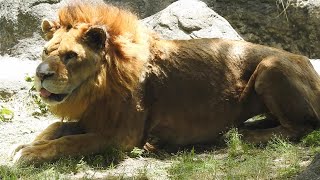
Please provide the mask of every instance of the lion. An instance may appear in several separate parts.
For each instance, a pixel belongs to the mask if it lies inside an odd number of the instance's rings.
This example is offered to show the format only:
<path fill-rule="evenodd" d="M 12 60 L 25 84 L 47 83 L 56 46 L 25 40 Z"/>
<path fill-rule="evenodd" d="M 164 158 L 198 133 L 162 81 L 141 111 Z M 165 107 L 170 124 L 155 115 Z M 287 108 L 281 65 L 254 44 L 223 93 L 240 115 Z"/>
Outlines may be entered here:
<path fill-rule="evenodd" d="M 248 128 L 243 130 L 243 138 L 252 143 L 266 142 L 276 134 L 291 139 L 297 139 L 319 127 L 320 111 L 320 82 L 319 77 L 307 57 L 290 53 L 286 51 L 242 41 L 218 39 L 165 40 L 139 23 L 137 16 L 126 10 L 105 3 L 89 4 L 79 2 L 68 4 L 59 10 L 57 21 L 43 20 L 42 29 L 48 41 L 44 47 L 42 61 L 36 69 L 35 86 L 41 97 L 48 105 L 53 113 L 64 120 L 54 123 L 37 136 L 32 143 L 19 146 L 14 152 L 14 161 L 19 162 L 40 163 L 54 160 L 66 156 L 88 155 L 102 152 L 109 146 L 129 150 L 135 147 L 143 147 L 149 150 L 155 150 L 165 145 L 180 146 L 212 143 L 224 132 L 233 127 L 242 127 L 249 118 L 261 114 L 266 114 L 266 118 L 260 128 Z"/>

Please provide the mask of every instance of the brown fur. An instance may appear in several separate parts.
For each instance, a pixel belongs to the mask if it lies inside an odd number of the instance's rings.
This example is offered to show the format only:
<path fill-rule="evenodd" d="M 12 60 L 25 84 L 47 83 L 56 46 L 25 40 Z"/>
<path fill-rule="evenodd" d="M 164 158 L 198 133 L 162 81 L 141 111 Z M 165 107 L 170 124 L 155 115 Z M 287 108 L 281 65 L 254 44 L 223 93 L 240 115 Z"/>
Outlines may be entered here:
<path fill-rule="evenodd" d="M 62 8 L 59 12 L 59 20 L 55 22 L 43 21 L 42 28 L 51 38 L 44 48 L 43 61 L 37 69 L 36 86 L 39 91 L 47 90 L 55 95 L 66 95 L 62 101 L 57 101 L 43 94 L 44 100 L 49 103 L 54 114 L 73 122 L 61 122 L 51 125 L 30 144 L 21 146 L 15 151 L 17 161 L 40 162 L 56 159 L 61 156 L 74 155 L 82 155 L 100 152 L 107 146 L 117 146 L 127 149 L 146 144 L 146 148 L 152 149 L 161 144 L 184 145 L 199 143 L 209 143 L 215 140 L 220 133 L 232 127 L 239 127 L 249 118 L 262 113 L 268 113 L 267 124 L 272 121 L 273 127 L 263 125 L 263 129 L 243 131 L 246 139 L 253 142 L 264 142 L 271 138 L 273 134 L 285 136 L 289 138 L 299 138 L 318 126 L 320 109 L 319 103 L 320 82 L 317 74 L 307 58 L 280 50 L 246 42 L 217 39 L 175 40 L 171 41 L 158 39 L 156 35 L 142 27 L 135 16 L 129 12 L 106 4 L 93 5 L 77 3 Z"/>

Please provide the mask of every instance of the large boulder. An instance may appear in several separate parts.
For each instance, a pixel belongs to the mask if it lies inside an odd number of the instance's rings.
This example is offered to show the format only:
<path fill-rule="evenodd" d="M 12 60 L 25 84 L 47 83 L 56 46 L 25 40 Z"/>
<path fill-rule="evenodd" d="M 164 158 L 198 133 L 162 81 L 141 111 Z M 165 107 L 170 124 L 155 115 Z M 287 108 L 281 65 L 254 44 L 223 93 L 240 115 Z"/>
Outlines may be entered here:
<path fill-rule="evenodd" d="M 240 36 L 231 26 L 228 21 L 212 10 L 203 2 L 198 0 L 181 0 L 172 4 L 165 9 L 161 11 L 156 14 L 142 20 L 148 27 L 162 35 L 163 38 L 170 39 L 179 39 L 202 38 L 224 38 L 228 39 L 243 40 Z"/>
<path fill-rule="evenodd" d="M 141 18 L 145 18 L 155 14 L 156 13 L 164 9 L 171 4 L 177 0 L 132 0 L 104 0 L 105 2 L 110 3 L 114 5 L 126 8 L 135 13 Z"/>
<path fill-rule="evenodd" d="M 243 38 L 248 41 L 280 48 L 296 53 L 302 54 L 312 58 L 320 58 L 320 0 L 285 0 L 281 1 L 275 0 L 217 0 L 210 2 L 208 0 L 209 6 L 229 21 L 232 25 Z"/>
<path fill-rule="evenodd" d="M 13 56 L 19 57 L 21 59 L 27 59 L 34 60 L 38 58 L 40 54 L 44 41 L 41 36 L 40 27 L 41 20 L 45 17 L 52 18 L 56 16 L 56 9 L 58 8 L 59 0 L 21 0 L 17 1 L 0 1 L 0 55 L 4 55 L 7 54 Z"/>
<path fill-rule="evenodd" d="M 288 1 L 266 0 L 262 1 L 258 0 L 203 0 L 209 7 L 228 20 L 230 23 L 243 38 L 248 41 L 272 46 L 280 48 L 296 53 L 302 54 L 312 58 L 318 58 L 320 55 L 320 31 L 317 30 L 320 28 L 320 1 L 314 0 L 292 0 Z M 0 55 L 7 54 L 17 56 L 21 58 L 37 59 L 41 51 L 38 47 L 43 45 L 44 41 L 42 40 L 39 25 L 43 17 L 55 17 L 60 0 L 22 0 L 18 1 L 0 1 Z M 125 7 L 135 12 L 142 18 L 152 15 L 162 10 L 177 0 L 164 0 L 160 1 L 156 0 L 104 0 L 107 2 Z M 184 1 L 179 4 L 186 7 L 194 1 Z M 205 12 L 192 10 L 190 15 L 199 15 Z M 189 34 L 190 28 L 200 28 L 188 26 L 185 34 Z M 194 37 L 199 37 L 204 36 L 201 34 L 193 33 Z M 182 21 L 181 20 L 182 30 L 186 30 Z M 213 17 L 208 18 L 213 20 Z"/>
<path fill-rule="evenodd" d="M 320 27 L 320 1 L 316 0 L 247 0 L 203 0 L 209 7 L 228 20 L 235 29 L 244 39 L 248 41 L 280 48 L 296 53 L 302 54 L 312 58 L 320 58 L 320 40 L 319 42 L 320 32 L 318 30 Z M 107 1 L 115 4 L 124 6 L 134 11 L 143 18 L 155 14 L 177 0 L 147 0 L 107 0 Z M 182 2 L 186 5 L 189 1 Z M 199 11 L 198 14 L 203 13 Z"/>

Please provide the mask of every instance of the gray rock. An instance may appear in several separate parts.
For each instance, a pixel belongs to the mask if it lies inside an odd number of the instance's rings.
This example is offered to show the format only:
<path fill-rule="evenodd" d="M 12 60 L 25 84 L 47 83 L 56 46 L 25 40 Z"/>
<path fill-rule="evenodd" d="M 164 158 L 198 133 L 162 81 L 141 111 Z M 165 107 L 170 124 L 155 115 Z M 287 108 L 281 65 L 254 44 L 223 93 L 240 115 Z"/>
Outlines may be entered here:
<path fill-rule="evenodd" d="M 169 5 L 176 1 L 176 0 L 132 0 L 103 0 L 106 2 L 110 3 L 114 5 L 119 6 L 126 8 L 135 13 L 141 18 L 145 18 L 150 16 L 162 10 L 168 6 Z"/>
<path fill-rule="evenodd" d="M 34 60 L 38 58 L 41 53 L 40 47 L 44 44 L 44 42 L 41 37 L 41 32 L 40 28 L 41 20 L 45 17 L 51 19 L 56 18 L 56 11 L 59 5 L 58 0 L 15 0 L 11 1 L 7 0 L 0 0 L 0 55 L 4 55 L 6 54 L 18 57 L 22 59 L 30 59 Z"/>
<path fill-rule="evenodd" d="M 181 0 L 172 4 L 165 9 L 161 11 L 154 15 L 144 19 L 141 21 L 153 30 L 161 34 L 163 38 L 168 39 L 179 39 L 202 38 L 221 38 L 241 40 L 243 39 L 240 36 L 231 26 L 225 19 L 209 8 L 205 3 L 198 0 Z"/>
<path fill-rule="evenodd" d="M 313 160 L 309 166 L 295 179 L 297 180 L 320 180 L 320 154 L 316 154 Z"/>
<path fill-rule="evenodd" d="M 271 46 L 281 48 L 296 53 L 305 55 L 311 58 L 316 58 L 320 57 L 320 9 L 320 0 L 287 0 L 283 1 L 269 0 L 218 0 L 211 2 L 208 0 L 209 6 L 222 16 L 227 19 L 230 23 L 243 38 L 248 41 Z"/>
<path fill-rule="evenodd" d="M 209 7 L 228 20 L 238 33 L 246 40 L 252 42 L 266 45 L 284 49 L 288 51 L 305 55 L 311 58 L 318 58 L 320 55 L 320 40 L 319 42 L 320 32 L 318 30 L 320 27 L 320 0 L 262 0 L 203 0 Z M 134 11 L 143 18 L 158 12 L 177 0 L 120 0 L 105 0 L 115 4 L 123 6 Z M 189 3 L 187 0 L 185 3 Z"/>
<path fill-rule="evenodd" d="M 312 58 L 316 58 L 320 56 L 320 31 L 317 30 L 320 28 L 320 1 L 316 0 L 292 0 L 288 1 L 262 0 L 203 0 L 214 10 L 228 20 L 236 30 L 247 41 L 263 44 L 280 48 L 296 53 L 302 54 Z M 34 37 L 34 42 L 42 45 L 44 41 L 38 41 L 41 34 L 39 26 L 43 17 L 55 18 L 56 14 L 56 10 L 60 4 L 60 0 L 0 0 L 0 55 L 9 54 L 22 58 L 37 59 L 40 53 L 39 49 L 33 50 L 35 46 L 26 46 L 27 42 L 20 41 L 26 38 L 30 43 Z M 125 7 L 135 12 L 141 17 L 146 17 L 162 10 L 176 0 L 109 0 L 103 0 L 113 4 Z M 184 18 L 180 18 L 178 24 L 185 35 L 181 35 L 181 38 L 186 38 L 192 30 L 192 38 L 201 37 L 207 37 L 206 34 L 217 33 L 215 28 L 197 31 L 198 28 L 204 28 L 207 24 L 201 24 L 196 19 Z M 203 18 L 208 17 L 208 19 L 213 18 L 204 12 L 193 10 L 189 17 L 192 13 L 197 15 L 204 14 Z M 183 1 L 180 5 L 187 6 L 194 1 Z M 20 56 L 25 48 L 27 52 L 24 56 Z M 166 26 L 166 21 L 162 20 L 165 23 L 160 25 Z M 219 30 L 221 37 L 223 30 Z M 165 37 L 172 36 L 168 33 Z M 283 5 L 278 2 L 284 2 Z"/>

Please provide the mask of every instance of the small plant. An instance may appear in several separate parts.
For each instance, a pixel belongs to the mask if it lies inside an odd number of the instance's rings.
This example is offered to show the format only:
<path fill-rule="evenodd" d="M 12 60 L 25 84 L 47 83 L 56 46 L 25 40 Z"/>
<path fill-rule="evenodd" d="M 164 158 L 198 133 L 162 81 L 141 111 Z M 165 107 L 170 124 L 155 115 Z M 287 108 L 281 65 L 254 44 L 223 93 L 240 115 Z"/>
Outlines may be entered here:
<path fill-rule="evenodd" d="M 46 105 L 35 91 L 35 88 L 33 84 L 29 90 L 29 94 L 32 98 L 34 102 L 37 106 L 37 107 L 32 114 L 33 116 L 37 117 L 43 115 L 44 115 L 48 112 L 48 108 L 47 105 Z M 32 83 L 34 82 L 34 77 L 29 75 L 26 75 L 25 77 L 25 81 Z"/>
<path fill-rule="evenodd" d="M 286 139 L 280 138 L 282 137 L 274 136 L 268 143 L 266 148 L 269 150 L 270 150 L 281 153 L 286 153 L 290 151 L 294 148 L 293 144 L 292 144 Z"/>
<path fill-rule="evenodd" d="M 145 149 L 141 149 L 137 147 L 134 147 L 132 151 L 130 152 L 129 156 L 134 158 L 141 157 L 145 151 L 143 150 Z"/>
<path fill-rule="evenodd" d="M 108 147 L 110 148 L 107 148 L 103 154 L 102 154 L 104 162 L 104 166 L 109 166 L 110 168 L 114 167 L 114 164 L 117 164 L 124 159 L 125 159 L 126 155 L 125 152 L 124 152 L 117 148 L 113 147 Z"/>
<path fill-rule="evenodd" d="M 302 139 L 302 142 L 304 145 L 313 147 L 320 146 L 320 130 L 316 130 L 312 132 L 306 136 Z"/>
<path fill-rule="evenodd" d="M 294 144 L 293 144 L 286 139 L 280 138 L 282 137 L 278 137 L 274 136 L 269 142 L 266 148 L 266 150 L 269 154 L 271 156 L 275 158 L 274 162 L 277 162 L 278 170 L 277 168 L 278 177 L 281 177 L 281 179 L 287 179 L 297 174 L 301 171 L 301 166 L 299 163 L 301 160 L 301 156 L 299 152 L 299 148 Z"/>
<path fill-rule="evenodd" d="M 187 151 L 181 152 L 176 155 L 175 162 L 170 168 L 169 170 L 170 176 L 171 174 L 170 179 L 220 179 L 219 176 L 216 176 L 219 172 L 223 165 L 224 164 L 220 161 L 215 159 L 213 153 L 212 155 L 209 151 L 207 155 L 203 154 L 196 154 L 194 149 L 190 150 L 192 151 Z"/>
<path fill-rule="evenodd" d="M 237 132 L 239 131 L 235 128 L 230 129 L 225 135 L 225 140 L 228 147 L 228 154 L 231 156 L 237 156 L 242 154 L 246 152 L 248 148 L 248 145 L 244 143 L 241 139 L 241 137 L 242 135 Z"/>
<path fill-rule="evenodd" d="M 33 113 L 31 114 L 34 116 L 38 116 L 45 115 L 48 111 L 48 107 L 37 94 L 31 92 L 30 94 L 34 102 L 37 106 L 37 107 Z"/>
<path fill-rule="evenodd" d="M 3 106 L 0 106 L 0 121 L 4 121 L 3 122 L 12 120 L 14 116 L 14 115 L 13 111 Z"/>
<path fill-rule="evenodd" d="M 29 75 L 28 73 L 25 77 L 25 81 L 28 82 L 34 82 L 34 77 Z"/>

